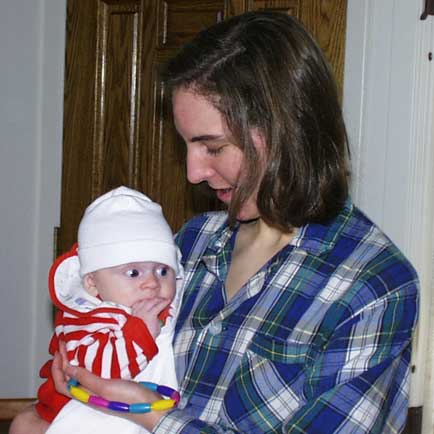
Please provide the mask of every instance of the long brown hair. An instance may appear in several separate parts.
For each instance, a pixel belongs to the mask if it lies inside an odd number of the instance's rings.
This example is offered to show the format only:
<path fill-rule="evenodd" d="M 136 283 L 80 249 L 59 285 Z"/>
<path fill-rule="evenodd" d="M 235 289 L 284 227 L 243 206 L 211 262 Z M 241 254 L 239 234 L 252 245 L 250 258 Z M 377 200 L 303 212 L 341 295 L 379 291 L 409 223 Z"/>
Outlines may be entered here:
<path fill-rule="evenodd" d="M 207 98 L 222 114 L 237 144 L 244 151 L 245 161 L 241 179 L 228 211 L 232 223 L 244 201 L 251 196 L 260 180 L 257 203 L 261 216 L 266 222 L 284 231 L 312 222 L 323 223 L 339 214 L 348 194 L 348 142 L 335 82 L 329 66 L 321 50 L 303 26 L 291 16 L 270 12 L 248 12 L 217 24 L 203 31 L 168 63 L 164 77 L 170 89 L 184 88 L 192 90 Z M 266 145 L 266 161 L 264 172 L 257 176 L 260 159 L 251 137 L 253 129 L 259 133 Z"/>

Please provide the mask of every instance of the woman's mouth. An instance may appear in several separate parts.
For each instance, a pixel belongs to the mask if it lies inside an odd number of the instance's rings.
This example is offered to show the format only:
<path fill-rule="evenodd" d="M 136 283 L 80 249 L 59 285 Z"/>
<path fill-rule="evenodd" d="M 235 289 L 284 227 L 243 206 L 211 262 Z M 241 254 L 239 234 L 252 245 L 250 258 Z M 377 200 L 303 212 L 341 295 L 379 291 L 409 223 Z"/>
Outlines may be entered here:
<path fill-rule="evenodd" d="M 227 188 L 223 189 L 217 189 L 215 190 L 217 198 L 224 203 L 226 203 L 226 204 L 230 202 L 232 197 L 233 188 Z"/>

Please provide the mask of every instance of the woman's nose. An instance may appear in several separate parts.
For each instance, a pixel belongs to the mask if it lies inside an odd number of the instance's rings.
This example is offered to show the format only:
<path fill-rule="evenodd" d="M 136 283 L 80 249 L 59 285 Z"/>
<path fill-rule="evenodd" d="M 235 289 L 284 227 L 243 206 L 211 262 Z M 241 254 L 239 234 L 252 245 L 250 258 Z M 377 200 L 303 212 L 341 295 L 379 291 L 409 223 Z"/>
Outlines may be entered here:
<path fill-rule="evenodd" d="M 208 181 L 213 174 L 213 170 L 206 156 L 207 155 L 203 155 L 203 149 L 199 148 L 199 144 L 194 144 L 187 147 L 187 178 L 189 182 L 193 184 L 197 184 L 204 181 Z"/>

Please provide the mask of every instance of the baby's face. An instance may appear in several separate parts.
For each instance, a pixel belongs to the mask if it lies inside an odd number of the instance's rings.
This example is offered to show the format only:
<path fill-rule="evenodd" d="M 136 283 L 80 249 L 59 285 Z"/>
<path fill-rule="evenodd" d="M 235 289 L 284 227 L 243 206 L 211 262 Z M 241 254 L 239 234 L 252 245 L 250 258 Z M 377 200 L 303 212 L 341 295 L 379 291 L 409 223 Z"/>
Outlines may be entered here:
<path fill-rule="evenodd" d="M 158 297 L 172 301 L 175 295 L 176 287 L 174 270 L 170 267 L 161 263 L 151 262 L 134 262 L 91 272 L 84 277 L 84 284 L 87 290 L 93 295 L 98 296 L 104 301 L 109 301 L 131 307 L 139 301 L 154 299 Z"/>

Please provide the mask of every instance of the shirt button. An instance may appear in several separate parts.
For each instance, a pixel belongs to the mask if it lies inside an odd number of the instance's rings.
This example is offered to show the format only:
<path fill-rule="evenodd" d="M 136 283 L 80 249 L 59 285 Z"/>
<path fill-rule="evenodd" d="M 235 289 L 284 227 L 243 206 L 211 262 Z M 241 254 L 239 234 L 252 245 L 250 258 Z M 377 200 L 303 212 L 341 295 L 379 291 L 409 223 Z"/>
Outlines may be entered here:
<path fill-rule="evenodd" d="M 212 323 L 209 327 L 209 333 L 214 336 L 218 335 L 222 330 L 222 324 L 220 323 Z"/>

